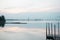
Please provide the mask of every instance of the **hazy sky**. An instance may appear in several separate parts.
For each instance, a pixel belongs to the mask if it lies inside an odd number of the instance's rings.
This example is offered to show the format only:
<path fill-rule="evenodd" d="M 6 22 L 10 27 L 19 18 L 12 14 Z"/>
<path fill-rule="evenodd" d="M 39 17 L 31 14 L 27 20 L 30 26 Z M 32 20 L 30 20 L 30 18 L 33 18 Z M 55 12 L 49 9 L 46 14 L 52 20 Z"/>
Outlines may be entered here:
<path fill-rule="evenodd" d="M 40 12 L 53 11 L 60 11 L 60 0 L 0 0 L 0 12 L 13 13 L 26 12 Z"/>

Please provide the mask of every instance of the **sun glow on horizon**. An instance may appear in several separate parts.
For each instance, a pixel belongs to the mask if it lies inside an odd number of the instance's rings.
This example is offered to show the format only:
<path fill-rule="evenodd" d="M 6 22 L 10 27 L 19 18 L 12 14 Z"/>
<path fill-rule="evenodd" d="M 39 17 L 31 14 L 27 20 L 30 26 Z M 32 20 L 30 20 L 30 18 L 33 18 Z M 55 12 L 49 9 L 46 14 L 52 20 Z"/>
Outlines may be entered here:
<path fill-rule="evenodd" d="M 39 8 L 41 9 L 37 8 L 33 8 L 29 9 L 17 8 L 13 8 L 11 9 L 4 9 L 0 10 L 1 14 L 2 12 L 7 13 L 17 13 L 28 12 L 43 12 L 51 10 L 53 8 Z"/>
<path fill-rule="evenodd" d="M 5 32 L 3 31 L 8 32 L 45 32 L 45 29 L 39 28 L 26 28 L 14 27 L 6 27 L 4 28 L 0 28 L 0 32 Z"/>

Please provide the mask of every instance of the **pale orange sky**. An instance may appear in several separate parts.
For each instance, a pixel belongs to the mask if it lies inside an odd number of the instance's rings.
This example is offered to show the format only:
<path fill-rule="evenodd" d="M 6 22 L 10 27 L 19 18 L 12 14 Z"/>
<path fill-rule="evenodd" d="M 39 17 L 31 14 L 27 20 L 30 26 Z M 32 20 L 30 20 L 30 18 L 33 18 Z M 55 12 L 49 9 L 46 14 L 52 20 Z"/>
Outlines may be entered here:
<path fill-rule="evenodd" d="M 60 1 L 59 3 L 60 0 L 0 0 L 0 12 L 9 13 L 15 13 L 28 12 L 43 12 L 52 11 L 50 10 L 55 11 L 59 11 L 60 9 Z"/>

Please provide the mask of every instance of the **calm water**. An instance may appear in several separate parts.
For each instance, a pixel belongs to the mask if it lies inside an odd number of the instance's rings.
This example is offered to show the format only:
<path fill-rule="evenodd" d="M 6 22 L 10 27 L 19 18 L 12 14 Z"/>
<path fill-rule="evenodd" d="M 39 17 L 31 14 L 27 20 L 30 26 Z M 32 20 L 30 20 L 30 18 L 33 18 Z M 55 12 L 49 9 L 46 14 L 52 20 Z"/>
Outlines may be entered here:
<path fill-rule="evenodd" d="M 33 22 L 29 21 L 31 22 L 27 22 L 27 24 L 6 24 L 4 28 L 0 28 L 0 40 L 45 40 L 45 23 Z"/>
<path fill-rule="evenodd" d="M 45 26 L 46 28 L 46 22 L 41 21 L 43 22 L 39 21 L 35 22 L 37 21 L 27 21 L 26 20 L 27 24 L 5 24 L 5 27 L 4 28 L 0 28 L 0 40 L 45 40 L 46 36 L 46 31 Z M 60 19 L 60 13 L 23 13 L 19 14 L 2 14 L 6 16 L 5 17 L 7 20 L 8 18 L 11 19 L 29 19 L 27 18 L 32 19 L 37 19 L 35 18 L 41 19 Z M 37 15 L 38 15 L 38 16 L 37 17 Z M 20 21 L 19 20 L 19 22 L 20 22 Z M 23 22 L 23 21 L 22 20 L 22 22 Z M 24 22 L 25 22 L 25 21 L 24 20 Z"/>
<path fill-rule="evenodd" d="M 46 21 L 23 21 L 26 22 L 28 24 L 5 24 L 5 27 L 4 28 L 0 28 L 0 40 L 45 40 L 46 38 Z M 55 22 L 55 21 L 53 23 L 57 24 Z M 21 22 L 22 22 L 22 21 L 18 21 Z M 15 20 L 14 22 L 16 22 Z M 51 23 L 51 22 L 50 21 L 50 23 Z"/>

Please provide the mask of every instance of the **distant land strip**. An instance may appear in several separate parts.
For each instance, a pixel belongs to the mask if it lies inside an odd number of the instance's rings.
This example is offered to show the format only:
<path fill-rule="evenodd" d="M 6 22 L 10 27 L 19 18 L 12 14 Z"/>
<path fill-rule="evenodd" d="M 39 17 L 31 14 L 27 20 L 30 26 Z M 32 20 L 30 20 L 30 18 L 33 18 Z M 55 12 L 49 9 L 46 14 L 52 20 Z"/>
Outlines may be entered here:
<path fill-rule="evenodd" d="M 6 19 L 6 21 L 60 21 L 60 19 Z"/>

